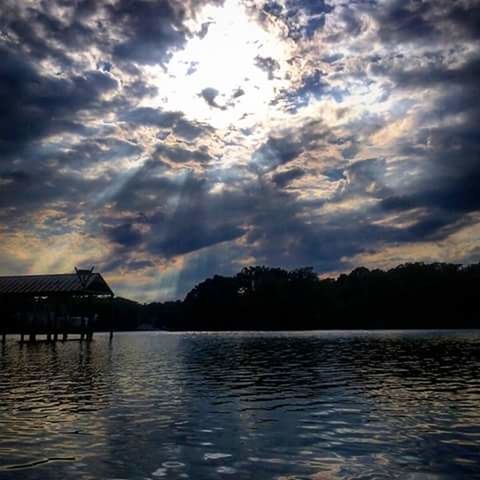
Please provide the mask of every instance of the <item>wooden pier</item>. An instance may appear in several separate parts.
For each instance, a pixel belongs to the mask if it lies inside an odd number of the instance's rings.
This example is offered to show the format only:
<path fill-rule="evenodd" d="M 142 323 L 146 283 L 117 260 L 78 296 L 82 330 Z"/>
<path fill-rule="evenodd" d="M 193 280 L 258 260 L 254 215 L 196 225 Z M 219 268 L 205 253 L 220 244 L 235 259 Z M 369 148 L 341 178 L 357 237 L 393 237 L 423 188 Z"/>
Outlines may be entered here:
<path fill-rule="evenodd" d="M 75 273 L 19 276 L 0 276 L 0 323 L 2 342 L 5 342 L 7 333 L 19 334 L 21 343 L 28 342 L 36 342 L 41 334 L 47 342 L 67 341 L 69 335 L 77 335 L 79 341 L 92 341 L 95 329 L 99 324 L 99 312 L 102 317 L 103 330 L 107 323 L 111 341 L 113 334 L 113 302 L 114 294 L 100 273 L 75 268 Z"/>

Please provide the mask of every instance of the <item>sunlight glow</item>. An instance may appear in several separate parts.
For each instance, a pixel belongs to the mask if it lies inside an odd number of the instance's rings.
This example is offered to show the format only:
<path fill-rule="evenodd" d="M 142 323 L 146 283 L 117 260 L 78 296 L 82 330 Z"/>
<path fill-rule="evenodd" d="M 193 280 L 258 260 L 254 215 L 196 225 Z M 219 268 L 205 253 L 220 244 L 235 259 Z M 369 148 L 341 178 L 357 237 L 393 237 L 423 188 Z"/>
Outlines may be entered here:
<path fill-rule="evenodd" d="M 194 28 L 199 34 L 203 30 L 204 35 L 198 34 L 191 38 L 183 50 L 176 52 L 164 69 L 160 66 L 147 67 L 147 72 L 151 82 L 158 85 L 159 96 L 144 105 L 169 110 L 182 111 L 191 119 L 208 122 L 216 128 L 227 128 L 232 124 L 246 128 L 255 124 L 269 115 L 272 109 L 271 103 L 279 89 L 288 87 L 290 80 L 285 77 L 288 70 L 289 46 L 284 42 L 280 41 L 275 32 L 268 31 L 250 17 L 244 5 L 236 1 L 227 0 L 222 7 L 207 5 L 196 18 Z M 260 66 L 261 59 L 276 59 L 271 72 Z M 207 88 L 210 96 L 203 94 Z"/>

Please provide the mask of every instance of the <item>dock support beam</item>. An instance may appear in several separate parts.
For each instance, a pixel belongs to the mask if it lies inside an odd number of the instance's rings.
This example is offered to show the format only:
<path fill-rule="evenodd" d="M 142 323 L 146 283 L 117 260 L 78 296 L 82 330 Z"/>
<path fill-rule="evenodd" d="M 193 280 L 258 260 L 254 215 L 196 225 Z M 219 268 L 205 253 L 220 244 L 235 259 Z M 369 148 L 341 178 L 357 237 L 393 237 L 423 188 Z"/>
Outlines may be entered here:
<path fill-rule="evenodd" d="M 85 336 L 85 319 L 82 312 L 81 323 L 81 325 L 80 330 L 81 328 L 80 337 L 80 341 L 83 341 Z"/>
<path fill-rule="evenodd" d="M 51 332 L 52 330 L 52 318 L 51 313 L 49 309 L 47 309 L 47 339 L 46 337 L 47 342 L 51 342 L 52 338 Z"/>
<path fill-rule="evenodd" d="M 86 334 L 86 338 L 87 342 L 88 342 L 92 341 L 93 337 L 93 328 L 94 330 L 93 321 L 94 316 L 93 313 L 93 305 L 92 298 L 89 294 L 87 301 L 88 305 L 88 314 L 87 321 Z"/>
<path fill-rule="evenodd" d="M 57 323 L 57 319 L 56 312 L 54 318 L 53 323 L 53 327 L 54 331 L 53 336 L 53 341 L 56 342 L 58 341 L 58 332 Z"/>
<path fill-rule="evenodd" d="M 68 326 L 71 320 L 71 299 L 69 298 L 64 306 L 63 324 L 62 326 L 63 328 L 62 341 L 67 341 L 68 337 L 68 331 L 67 333 Z"/>
<path fill-rule="evenodd" d="M 53 317 L 53 341 L 57 343 L 58 337 L 58 301 L 59 300 L 55 299 Z"/>
<path fill-rule="evenodd" d="M 109 341 L 112 342 L 113 338 L 113 333 L 114 317 L 114 311 L 113 294 L 110 298 L 110 326 Z"/>

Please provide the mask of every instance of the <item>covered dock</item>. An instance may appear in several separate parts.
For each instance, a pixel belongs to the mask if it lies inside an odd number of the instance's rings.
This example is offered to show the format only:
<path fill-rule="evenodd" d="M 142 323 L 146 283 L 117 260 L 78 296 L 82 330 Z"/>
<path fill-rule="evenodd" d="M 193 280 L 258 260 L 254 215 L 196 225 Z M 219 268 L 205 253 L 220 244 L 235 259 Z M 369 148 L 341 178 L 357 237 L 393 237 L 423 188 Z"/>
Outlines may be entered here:
<path fill-rule="evenodd" d="M 69 334 L 76 334 L 79 340 L 92 340 L 94 331 L 99 324 L 99 314 L 104 329 L 107 324 L 111 339 L 113 335 L 113 292 L 101 274 L 90 269 L 86 270 L 75 268 L 75 273 L 16 276 L 0 276 L 0 316 L 2 340 L 4 342 L 7 333 L 19 333 L 21 342 L 27 341 L 35 342 L 38 335 L 44 335 L 47 341 L 67 340 Z"/>

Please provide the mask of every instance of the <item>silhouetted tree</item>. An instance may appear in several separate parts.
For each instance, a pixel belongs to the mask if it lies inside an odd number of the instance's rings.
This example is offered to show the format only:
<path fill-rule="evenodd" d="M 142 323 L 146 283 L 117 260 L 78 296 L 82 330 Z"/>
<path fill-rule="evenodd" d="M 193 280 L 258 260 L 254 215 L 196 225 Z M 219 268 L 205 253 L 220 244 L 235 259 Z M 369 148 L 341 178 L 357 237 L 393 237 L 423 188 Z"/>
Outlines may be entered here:
<path fill-rule="evenodd" d="M 144 325 L 171 330 L 262 330 L 408 328 L 474 328 L 479 326 L 480 310 L 479 306 L 480 264 L 466 266 L 442 263 L 406 263 L 386 271 L 361 267 L 355 269 L 349 274 L 342 274 L 336 279 L 320 279 L 310 266 L 289 271 L 265 266 L 246 267 L 233 277 L 215 276 L 200 283 L 189 292 L 183 301 L 143 304 L 122 298 L 114 298 L 113 310 L 115 327 L 120 330 L 132 330 Z M 15 331 L 15 312 L 24 307 L 12 301 L 0 303 L 0 313 L 8 331 Z M 97 299 L 95 305 L 99 327 L 108 329 L 111 310 L 110 300 Z"/>

